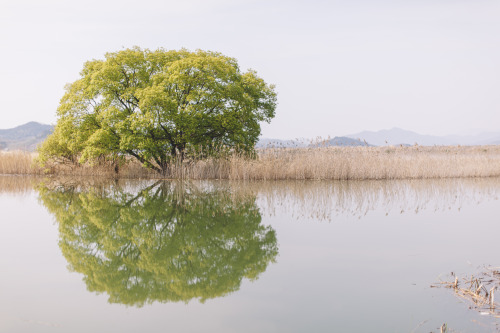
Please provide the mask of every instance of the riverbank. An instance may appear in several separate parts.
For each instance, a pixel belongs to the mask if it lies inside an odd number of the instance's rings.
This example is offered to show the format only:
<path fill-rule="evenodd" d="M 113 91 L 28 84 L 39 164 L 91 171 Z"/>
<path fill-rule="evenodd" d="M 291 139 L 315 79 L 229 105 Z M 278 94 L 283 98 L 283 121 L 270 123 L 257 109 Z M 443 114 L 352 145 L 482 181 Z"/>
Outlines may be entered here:
<path fill-rule="evenodd" d="M 320 180 L 324 179 L 341 180 L 386 179 L 454 178 L 469 177 L 500 177 L 500 145 L 489 146 L 462 146 L 362 147 L 289 148 L 271 148 L 259 150 L 257 159 L 251 160 L 236 156 L 225 159 L 208 159 L 196 161 L 186 161 L 173 164 L 165 177 L 141 166 L 138 162 L 132 161 L 120 167 L 117 173 L 114 165 L 108 164 L 79 166 L 59 164 L 51 164 L 43 168 L 35 163 L 36 154 L 23 152 L 0 152 L 0 174 L 39 174 L 133 178 L 207 179 L 256 180 Z"/>

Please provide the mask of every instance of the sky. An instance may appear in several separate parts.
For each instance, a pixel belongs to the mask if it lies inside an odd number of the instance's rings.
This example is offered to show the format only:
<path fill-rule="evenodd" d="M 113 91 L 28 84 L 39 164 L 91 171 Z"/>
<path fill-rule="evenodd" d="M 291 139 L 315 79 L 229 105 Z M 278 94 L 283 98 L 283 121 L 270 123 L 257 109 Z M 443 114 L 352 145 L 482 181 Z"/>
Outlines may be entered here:
<path fill-rule="evenodd" d="M 306 1 L 214 0 L 133 0 L 96 0 L 78 1 L 56 0 L 0 0 L 0 129 L 10 128 L 31 121 L 56 124 L 56 110 L 67 83 L 77 80 L 84 61 L 104 58 L 105 53 L 135 46 L 151 49 L 200 49 L 217 51 L 237 59 L 242 70 L 254 69 L 267 83 L 275 84 L 278 95 L 278 105 L 275 118 L 269 124 L 262 124 L 262 137 L 287 139 L 324 137 L 345 135 L 367 130 L 378 130 L 398 127 L 424 134 L 473 134 L 483 131 L 500 131 L 500 0 L 310 0 Z"/>

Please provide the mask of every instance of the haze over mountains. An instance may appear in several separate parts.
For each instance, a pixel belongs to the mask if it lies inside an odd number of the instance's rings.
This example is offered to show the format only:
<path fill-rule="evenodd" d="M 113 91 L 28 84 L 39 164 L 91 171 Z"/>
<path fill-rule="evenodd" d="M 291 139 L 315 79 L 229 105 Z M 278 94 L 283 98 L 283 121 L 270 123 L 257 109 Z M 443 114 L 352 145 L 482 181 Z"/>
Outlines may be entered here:
<path fill-rule="evenodd" d="M 393 128 L 388 130 L 372 131 L 366 131 L 326 140 L 321 140 L 318 142 L 312 142 L 306 139 L 294 140 L 285 140 L 262 138 L 256 147 L 267 147 L 271 146 L 278 147 L 306 147 L 329 146 L 367 146 L 404 145 L 414 145 L 416 144 L 424 146 L 445 145 L 485 145 L 500 144 L 500 132 L 494 132 L 482 133 L 477 135 L 463 136 L 456 135 L 440 136 L 423 135 L 418 133 L 398 128 Z"/>
<path fill-rule="evenodd" d="M 396 145 L 412 145 L 416 144 L 424 146 L 441 145 L 481 145 L 500 144 L 500 132 L 496 132 L 482 133 L 477 135 L 463 136 L 454 135 L 442 136 L 421 135 L 415 132 L 405 130 L 398 128 L 393 128 L 388 130 L 372 131 L 365 131 L 340 137 L 336 137 L 323 140 L 313 139 L 302 139 L 288 140 L 265 138 L 261 138 L 257 144 L 257 148 L 274 147 L 300 148 L 309 147 L 340 146 L 373 146 Z M 31 122 L 9 129 L 0 129 L 0 150 L 19 150 L 34 151 L 39 143 L 40 145 L 51 132 L 54 126 L 42 124 L 35 122 Z"/>
<path fill-rule="evenodd" d="M 332 139 L 303 139 L 289 140 L 273 139 L 261 138 L 258 142 L 256 146 L 258 148 L 304 148 L 308 147 L 312 148 L 317 147 L 340 146 L 373 146 L 368 143 L 361 140 L 347 137 L 335 137 Z"/>
<path fill-rule="evenodd" d="M 346 136 L 348 137 L 367 141 L 371 144 L 378 146 L 389 145 L 412 145 L 416 144 L 424 146 L 443 145 L 479 145 L 500 144 L 500 132 L 482 133 L 478 135 L 468 136 L 460 136 L 456 135 L 440 136 L 423 135 L 410 131 L 397 128 L 393 128 L 388 130 L 381 130 L 376 132 L 370 131 L 366 131 Z"/>

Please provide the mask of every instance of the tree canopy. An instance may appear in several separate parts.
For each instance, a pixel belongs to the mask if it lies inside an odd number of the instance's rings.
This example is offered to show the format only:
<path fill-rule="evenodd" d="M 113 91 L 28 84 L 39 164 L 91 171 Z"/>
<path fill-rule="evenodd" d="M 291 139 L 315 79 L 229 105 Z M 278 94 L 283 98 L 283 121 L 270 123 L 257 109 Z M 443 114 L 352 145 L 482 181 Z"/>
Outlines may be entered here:
<path fill-rule="evenodd" d="M 236 60 L 216 52 L 160 49 L 153 51 L 136 48 L 106 54 L 104 60 L 93 60 L 85 63 L 79 79 L 67 86 L 57 111 L 58 120 L 53 134 L 49 136 L 40 149 L 42 162 L 49 159 L 59 159 L 82 163 L 104 157 L 117 157 L 130 156 L 158 172 L 165 173 L 173 158 L 184 158 L 187 154 L 210 155 L 223 149 L 229 149 L 251 154 L 260 134 L 260 121 L 268 122 L 274 117 L 277 100 L 273 85 L 268 85 L 253 71 L 241 72 Z"/>
<path fill-rule="evenodd" d="M 54 186 L 39 185 L 40 201 L 56 218 L 60 235 L 60 247 L 71 269 L 82 274 L 89 290 L 109 294 L 109 302 L 140 306 L 146 303 L 181 301 L 187 302 L 192 299 L 204 300 L 222 296 L 238 290 L 243 278 L 256 279 L 278 255 L 277 235 L 271 227 L 262 225 L 259 210 L 255 202 L 255 196 L 250 195 L 235 197 L 229 188 L 201 188 L 188 183 L 162 181 L 136 190 L 116 185 L 85 188 L 58 184 Z"/>

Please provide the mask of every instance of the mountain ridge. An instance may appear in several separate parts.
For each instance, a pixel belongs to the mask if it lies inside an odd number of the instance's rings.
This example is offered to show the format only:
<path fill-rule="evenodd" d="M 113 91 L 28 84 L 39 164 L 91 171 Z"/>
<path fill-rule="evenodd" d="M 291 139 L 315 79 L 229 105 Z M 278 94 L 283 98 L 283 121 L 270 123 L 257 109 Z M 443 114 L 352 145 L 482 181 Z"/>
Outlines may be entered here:
<path fill-rule="evenodd" d="M 424 146 L 441 145 L 481 145 L 500 144 L 500 132 L 486 132 L 474 135 L 463 136 L 457 135 L 436 136 L 434 135 L 423 135 L 416 132 L 395 127 L 391 129 L 385 129 L 377 131 L 363 131 L 358 133 L 341 136 L 337 136 L 333 138 L 315 140 L 305 139 L 286 140 L 282 139 L 260 138 L 256 145 L 256 148 L 264 148 L 268 147 L 281 148 L 300 148 L 315 147 L 338 146 L 368 146 L 403 145 L 407 146 L 416 144 Z M 53 126 L 32 121 L 25 124 L 8 129 L 0 129 L 0 150 L 19 150 L 34 151 L 39 144 L 53 131 Z"/>

